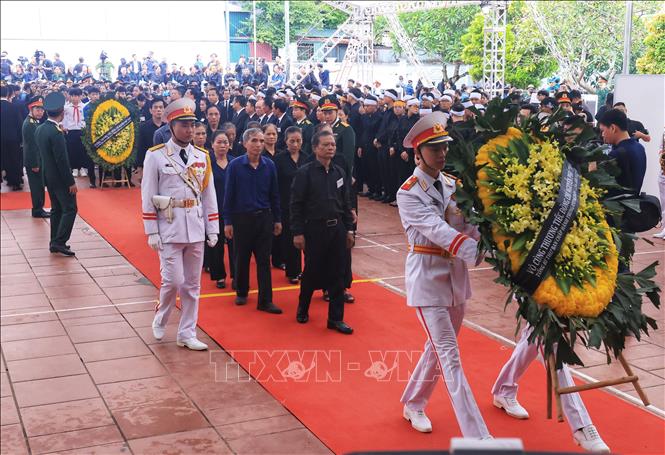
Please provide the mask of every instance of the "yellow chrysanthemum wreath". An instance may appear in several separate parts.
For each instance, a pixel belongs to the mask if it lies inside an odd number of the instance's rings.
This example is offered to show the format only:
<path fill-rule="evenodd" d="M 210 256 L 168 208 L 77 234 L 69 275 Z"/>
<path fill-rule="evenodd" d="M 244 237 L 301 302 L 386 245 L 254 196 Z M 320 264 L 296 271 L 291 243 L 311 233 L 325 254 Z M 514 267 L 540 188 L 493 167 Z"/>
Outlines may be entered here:
<path fill-rule="evenodd" d="M 94 162 L 105 169 L 111 169 L 129 164 L 133 158 L 138 138 L 138 120 L 139 116 L 136 107 L 124 100 L 108 99 L 95 102 L 90 106 L 90 113 L 87 115 L 83 141 L 89 155 Z M 93 145 L 114 127 L 126 120 L 130 121 L 108 140 L 99 147 Z"/>
<path fill-rule="evenodd" d="M 515 128 L 509 128 L 506 133 L 490 140 L 479 149 L 476 158 L 476 166 L 482 166 L 477 175 L 478 196 L 483 203 L 485 215 L 493 217 L 496 221 L 492 228 L 492 236 L 498 249 L 508 254 L 513 274 L 517 273 L 533 245 L 543 223 L 549 214 L 557 198 L 564 157 L 558 147 L 547 141 L 534 142 L 527 139 L 523 132 Z M 581 178 L 579 208 L 572 226 L 555 258 L 550 273 L 537 288 L 532 297 L 537 303 L 548 306 L 559 316 L 596 317 L 607 307 L 615 291 L 618 265 L 618 253 L 599 201 L 601 190 L 592 188 L 587 180 Z"/>

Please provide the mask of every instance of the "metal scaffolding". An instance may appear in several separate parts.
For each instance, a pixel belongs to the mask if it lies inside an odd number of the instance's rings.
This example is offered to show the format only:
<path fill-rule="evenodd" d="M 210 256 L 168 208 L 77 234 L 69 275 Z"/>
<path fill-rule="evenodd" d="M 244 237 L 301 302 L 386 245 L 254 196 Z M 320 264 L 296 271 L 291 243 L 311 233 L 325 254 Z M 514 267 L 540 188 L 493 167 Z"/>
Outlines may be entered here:
<path fill-rule="evenodd" d="M 391 2 L 366 2 L 330 1 L 325 3 L 346 13 L 350 16 L 305 64 L 313 64 L 322 62 L 335 46 L 344 40 L 348 43 L 346 54 L 335 79 L 335 83 L 342 83 L 351 76 L 365 83 L 373 82 L 374 48 L 373 24 L 377 16 L 385 16 L 403 49 L 410 67 L 414 69 L 423 83 L 431 83 L 412 43 L 397 16 L 402 13 L 469 5 L 481 5 L 485 18 L 483 66 L 483 86 L 493 95 L 502 93 L 505 73 L 506 14 L 507 1 L 399 1 Z"/>
<path fill-rule="evenodd" d="M 481 4 L 484 16 L 483 43 L 483 87 L 490 97 L 503 96 L 505 73 L 506 22 L 507 8 L 507 1 L 488 1 Z"/>

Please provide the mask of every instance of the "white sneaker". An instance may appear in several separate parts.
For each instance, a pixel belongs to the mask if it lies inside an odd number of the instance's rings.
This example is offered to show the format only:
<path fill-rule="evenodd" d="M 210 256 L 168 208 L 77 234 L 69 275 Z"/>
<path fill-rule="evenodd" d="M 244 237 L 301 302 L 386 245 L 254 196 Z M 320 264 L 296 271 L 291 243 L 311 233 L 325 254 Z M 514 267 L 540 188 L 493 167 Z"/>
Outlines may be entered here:
<path fill-rule="evenodd" d="M 665 239 L 665 228 L 662 228 L 664 229 L 660 232 L 652 235 L 654 236 L 652 237 L 663 239 Z"/>
<path fill-rule="evenodd" d="M 180 341 L 180 340 L 176 342 L 177 346 L 186 347 L 191 350 L 201 351 L 202 350 L 208 350 L 208 345 L 200 341 L 196 338 L 191 338 L 189 339 Z"/>
<path fill-rule="evenodd" d="M 412 427 L 416 430 L 420 432 L 427 433 L 432 432 L 432 427 L 430 419 L 426 415 L 423 410 L 415 411 L 410 409 L 406 406 L 404 406 L 403 417 L 407 420 L 411 422 Z"/>
<path fill-rule="evenodd" d="M 610 451 L 609 447 L 604 442 L 598 433 L 594 425 L 589 425 L 578 430 L 573 433 L 574 442 L 588 452 L 601 453 L 609 453 Z"/>
<path fill-rule="evenodd" d="M 73 169 L 72 172 L 72 176 L 74 177 L 78 177 L 79 175 L 79 170 L 77 169 Z"/>
<path fill-rule="evenodd" d="M 529 415 L 526 409 L 520 405 L 516 398 L 508 397 L 494 396 L 493 402 L 494 406 L 504 410 L 509 416 L 519 419 L 528 419 Z"/>
<path fill-rule="evenodd" d="M 87 169 L 83 168 L 80 171 L 80 176 L 83 177 L 87 177 L 88 175 Z"/>
<path fill-rule="evenodd" d="M 160 327 L 156 324 L 153 322 L 152 326 L 153 334 L 154 338 L 158 340 L 162 340 L 165 334 L 165 328 Z"/>

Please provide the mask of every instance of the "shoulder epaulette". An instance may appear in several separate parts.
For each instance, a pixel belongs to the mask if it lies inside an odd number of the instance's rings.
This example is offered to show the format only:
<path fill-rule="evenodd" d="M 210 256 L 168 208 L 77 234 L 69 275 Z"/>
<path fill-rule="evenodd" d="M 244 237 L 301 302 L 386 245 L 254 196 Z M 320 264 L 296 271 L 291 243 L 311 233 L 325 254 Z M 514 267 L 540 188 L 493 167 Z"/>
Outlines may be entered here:
<path fill-rule="evenodd" d="M 453 175 L 445 172 L 441 171 L 441 173 L 444 177 L 444 178 L 449 184 L 454 185 L 457 183 L 459 179 Z"/>
<path fill-rule="evenodd" d="M 410 177 L 402 184 L 401 189 L 409 191 L 418 181 L 418 177 L 414 175 Z"/>
<path fill-rule="evenodd" d="M 306 125 L 310 125 L 313 123 L 308 119 L 304 119 L 306 120 L 302 123 L 308 124 Z"/>
<path fill-rule="evenodd" d="M 343 126 L 348 127 L 349 127 L 349 124 L 345 122 L 342 121 L 340 122 Z"/>
<path fill-rule="evenodd" d="M 199 147 L 195 145 L 192 146 L 199 150 L 206 153 L 207 155 L 208 153 L 208 151 L 206 149 Z"/>
<path fill-rule="evenodd" d="M 155 151 L 164 147 L 166 145 L 162 143 L 149 148 L 148 151 Z"/>

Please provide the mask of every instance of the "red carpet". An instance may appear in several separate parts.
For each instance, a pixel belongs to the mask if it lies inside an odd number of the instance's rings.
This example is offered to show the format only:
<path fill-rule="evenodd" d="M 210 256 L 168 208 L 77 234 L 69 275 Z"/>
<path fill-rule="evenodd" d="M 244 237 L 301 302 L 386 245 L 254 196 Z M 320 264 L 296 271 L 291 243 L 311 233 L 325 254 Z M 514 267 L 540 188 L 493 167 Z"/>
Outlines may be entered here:
<path fill-rule="evenodd" d="M 245 307 L 234 306 L 232 297 L 202 299 L 199 315 L 199 325 L 235 358 L 332 450 L 339 453 L 355 450 L 379 450 L 447 448 L 451 437 L 459 436 L 459 430 L 443 385 L 439 385 L 427 410 L 435 428 L 432 434 L 417 434 L 401 417 L 400 397 L 410 370 L 414 367 L 426 338 L 413 310 L 406 307 L 404 298 L 372 283 L 354 284 L 353 291 L 358 303 L 347 306 L 345 320 L 357 331 L 351 336 L 344 336 L 325 329 L 326 303 L 321 300 L 313 302 L 310 323 L 301 326 L 294 321 L 298 290 L 275 291 L 274 301 L 285 310 L 285 315 L 275 316 L 257 312 L 254 308 L 256 295 L 250 295 L 250 304 Z M 532 416 L 526 421 L 514 420 L 492 406 L 489 390 L 502 365 L 510 355 L 510 350 L 482 335 L 464 327 L 460 340 L 465 371 L 491 433 L 496 437 L 509 436 L 522 438 L 527 449 L 577 451 L 567 424 L 545 419 L 545 377 L 543 368 L 539 363 L 528 370 L 521 384 L 519 399 Z M 160 282 L 157 256 L 148 248 L 142 227 L 139 190 L 103 190 L 78 193 L 80 215 L 156 285 Z M 584 401 L 601 435 L 615 453 L 665 454 L 665 426 L 663 420 L 602 391 L 583 392 Z M 282 372 L 294 361 L 299 361 L 304 369 L 314 368 L 295 379 L 283 379 Z M 202 294 L 220 292 L 204 274 Z M 274 288 L 289 286 L 281 273 L 274 273 Z M 378 380 L 369 373 L 382 372 L 377 361 L 382 361 L 390 372 Z M 2 205 L 8 204 L 3 195 Z"/>

